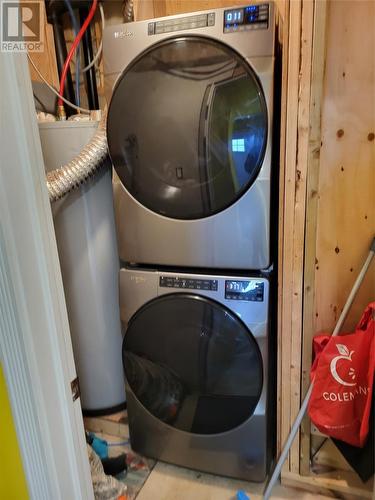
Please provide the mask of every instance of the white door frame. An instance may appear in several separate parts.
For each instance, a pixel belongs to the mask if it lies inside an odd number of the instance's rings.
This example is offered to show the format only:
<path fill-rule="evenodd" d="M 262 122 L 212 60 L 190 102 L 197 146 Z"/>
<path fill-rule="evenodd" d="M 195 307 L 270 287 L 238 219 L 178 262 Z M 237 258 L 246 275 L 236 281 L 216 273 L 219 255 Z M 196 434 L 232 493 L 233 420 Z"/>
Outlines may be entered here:
<path fill-rule="evenodd" d="M 63 288 L 50 206 L 45 180 L 44 167 L 26 54 L 0 53 L 0 156 L 0 360 L 4 371 L 30 497 L 35 500 L 90 500 L 94 499 L 85 441 L 80 399 L 73 402 L 71 384 L 76 376 Z"/>

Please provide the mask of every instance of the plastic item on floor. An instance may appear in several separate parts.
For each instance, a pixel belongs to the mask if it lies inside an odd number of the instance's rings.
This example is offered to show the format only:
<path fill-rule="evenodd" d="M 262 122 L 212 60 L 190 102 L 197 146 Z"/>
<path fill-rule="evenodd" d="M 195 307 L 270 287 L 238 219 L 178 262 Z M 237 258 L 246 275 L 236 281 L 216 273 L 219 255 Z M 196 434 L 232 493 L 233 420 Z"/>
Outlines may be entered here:
<path fill-rule="evenodd" d="M 105 474 L 115 476 L 122 474 L 127 472 L 127 455 L 123 453 L 117 456 L 108 457 L 108 447 L 111 446 L 106 440 L 102 439 L 97 436 L 92 432 L 86 432 L 86 441 L 94 450 L 101 460 L 104 470 Z"/>
<path fill-rule="evenodd" d="M 89 445 L 94 449 L 95 453 L 99 456 L 101 460 L 108 458 L 108 442 L 96 436 L 94 433 L 90 432 L 91 433 L 86 433 L 86 440 Z"/>
<path fill-rule="evenodd" d="M 110 457 L 101 459 L 104 471 L 106 475 L 116 476 L 120 474 L 125 473 L 126 475 L 127 469 L 127 458 L 125 453 L 119 455 L 114 457 Z"/>
<path fill-rule="evenodd" d="M 250 500 L 250 499 L 247 495 L 243 490 L 239 490 L 236 495 L 236 500 Z"/>
<path fill-rule="evenodd" d="M 95 500 L 117 500 L 123 496 L 127 500 L 133 497 L 127 486 L 113 477 L 105 474 L 100 458 L 89 444 L 87 444 L 88 453 L 94 492 Z"/>

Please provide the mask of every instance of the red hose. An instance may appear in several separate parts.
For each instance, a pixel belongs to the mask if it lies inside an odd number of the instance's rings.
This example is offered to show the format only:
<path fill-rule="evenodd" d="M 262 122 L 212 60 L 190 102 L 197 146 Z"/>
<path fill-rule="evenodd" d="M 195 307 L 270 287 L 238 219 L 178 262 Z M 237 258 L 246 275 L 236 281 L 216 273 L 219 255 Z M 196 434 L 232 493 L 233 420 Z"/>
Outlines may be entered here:
<path fill-rule="evenodd" d="M 93 0 L 89 13 L 83 24 L 72 45 L 65 61 L 61 76 L 60 83 L 60 88 L 59 92 L 60 96 L 63 96 L 65 85 L 66 78 L 68 69 L 73 55 L 82 37 L 89 25 L 95 13 L 97 6 L 98 0 Z M 63 100 L 59 96 L 58 102 L 58 106 L 63 106 Z"/>

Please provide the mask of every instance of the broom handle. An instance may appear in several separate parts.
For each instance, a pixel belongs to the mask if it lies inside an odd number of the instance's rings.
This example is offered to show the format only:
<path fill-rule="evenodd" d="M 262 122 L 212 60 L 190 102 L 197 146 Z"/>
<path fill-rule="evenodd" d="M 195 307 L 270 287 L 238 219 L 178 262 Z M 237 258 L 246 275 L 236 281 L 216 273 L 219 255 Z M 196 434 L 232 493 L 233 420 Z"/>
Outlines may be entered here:
<path fill-rule="evenodd" d="M 269 500 L 273 488 L 281 472 L 281 469 L 287 457 L 292 444 L 306 411 L 312 391 L 314 383 L 314 379 L 310 384 L 299 411 L 277 463 L 263 496 L 263 500 Z M 375 252 L 375 236 L 370 247 L 369 254 L 354 284 L 342 311 L 334 330 L 331 336 L 337 336 L 344 322 L 348 312 L 354 300 L 356 294 L 361 284 L 370 265 Z"/>

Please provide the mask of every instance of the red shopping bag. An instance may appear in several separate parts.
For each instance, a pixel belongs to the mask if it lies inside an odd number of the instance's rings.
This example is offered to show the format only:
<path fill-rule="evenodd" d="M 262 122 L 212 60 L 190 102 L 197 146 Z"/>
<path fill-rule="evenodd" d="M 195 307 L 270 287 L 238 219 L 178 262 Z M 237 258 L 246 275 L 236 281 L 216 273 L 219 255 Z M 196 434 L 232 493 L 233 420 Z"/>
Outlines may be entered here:
<path fill-rule="evenodd" d="M 314 337 L 313 344 L 315 357 L 311 372 L 311 379 L 315 380 L 309 404 L 308 412 L 312 421 L 321 432 L 329 436 L 343 441 L 355 446 L 362 447 L 365 443 L 369 428 L 369 421 L 375 365 L 375 302 L 372 302 L 366 309 L 356 329 L 355 333 L 337 336 L 321 335 Z"/>

